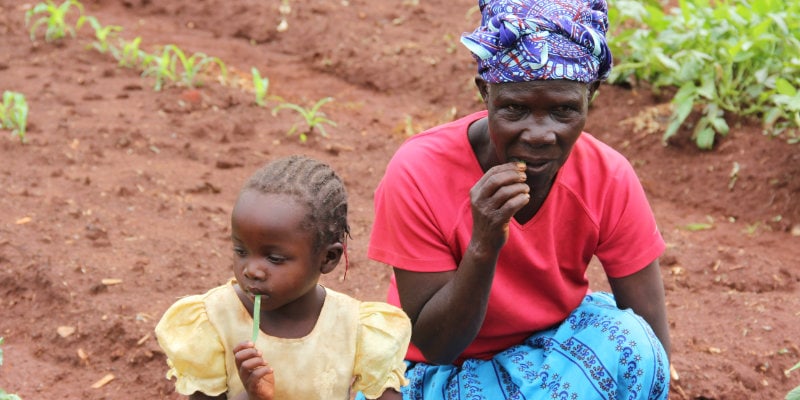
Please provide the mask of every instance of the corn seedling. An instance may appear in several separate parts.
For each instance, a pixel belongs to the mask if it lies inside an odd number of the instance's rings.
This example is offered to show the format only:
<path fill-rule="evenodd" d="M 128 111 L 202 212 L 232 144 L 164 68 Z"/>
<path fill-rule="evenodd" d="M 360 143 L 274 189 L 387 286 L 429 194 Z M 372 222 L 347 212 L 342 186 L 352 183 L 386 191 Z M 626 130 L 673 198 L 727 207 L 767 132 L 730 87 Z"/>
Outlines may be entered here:
<path fill-rule="evenodd" d="M 0 400 L 21 400 L 19 396 L 12 394 L 7 393 L 4 389 L 0 388 Z M 0 349 L 0 365 L 4 364 L 3 363 L 3 352 L 1 347 Z M 4 337 L 0 337 L 0 345 L 2 345 L 4 341 Z"/>
<path fill-rule="evenodd" d="M 299 138 L 302 143 L 307 142 L 307 136 L 317 128 L 322 136 L 327 137 L 327 133 L 324 128 L 323 124 L 328 124 L 336 127 L 335 122 L 327 118 L 325 114 L 320 109 L 324 104 L 334 100 L 330 97 L 325 97 L 316 102 L 312 107 L 307 109 L 296 104 L 290 103 L 284 103 L 280 104 L 273 109 L 272 114 L 277 116 L 277 112 L 283 109 L 288 109 L 297 112 L 303 119 L 306 129 L 299 134 Z M 292 125 L 287 133 L 290 137 L 298 128 L 299 122 Z"/>
<path fill-rule="evenodd" d="M 214 64 L 218 65 L 223 80 L 227 79 L 227 70 L 225 65 L 219 58 L 210 56 L 203 53 L 194 53 L 188 57 L 181 49 L 174 45 L 168 45 L 164 50 L 172 52 L 170 67 L 173 75 L 178 77 L 178 62 L 182 70 L 180 74 L 181 82 L 189 87 L 194 87 L 201 84 L 197 79 L 198 75 Z"/>
<path fill-rule="evenodd" d="M 26 26 L 30 24 L 32 18 L 36 15 L 41 14 L 45 14 L 33 22 L 30 29 L 30 37 L 32 41 L 36 39 L 36 32 L 40 26 L 46 25 L 45 40 L 49 42 L 62 39 L 68 34 L 75 37 L 75 28 L 67 23 L 67 15 L 73 7 L 77 9 L 80 15 L 79 22 L 80 24 L 83 17 L 83 5 L 76 0 L 67 0 L 57 6 L 52 0 L 47 0 L 46 2 L 37 4 L 32 8 L 26 12 L 25 17 Z"/>
<path fill-rule="evenodd" d="M 19 136 L 21 141 L 25 143 L 26 137 L 26 132 L 28 112 L 29 111 L 26 99 L 23 94 L 6 90 L 3 94 L 2 104 L 0 104 L 0 128 L 10 129 L 12 134 Z"/>
<path fill-rule="evenodd" d="M 144 51 L 140 49 L 141 37 L 137 37 L 129 42 L 125 42 L 121 41 L 121 51 L 115 55 L 118 61 L 118 65 L 122 67 L 131 68 L 143 67 L 144 61 L 147 55 Z"/>
<path fill-rule="evenodd" d="M 255 95 L 255 103 L 259 106 L 265 106 L 266 102 L 265 101 L 268 90 L 269 84 L 269 78 L 261 76 L 257 68 L 253 67 L 251 69 L 253 84 Z"/>
<path fill-rule="evenodd" d="M 166 81 L 174 82 L 176 78 L 172 65 L 171 50 L 169 46 L 163 48 L 161 54 L 144 54 L 142 65 L 143 70 L 142 75 L 143 77 L 150 76 L 154 76 L 156 81 L 154 87 L 154 91 L 160 91 L 165 83 Z"/>
<path fill-rule="evenodd" d="M 95 33 L 95 40 L 91 45 L 94 49 L 103 54 L 110 52 L 117 58 L 120 58 L 116 55 L 120 52 L 115 45 L 111 44 L 110 41 L 118 38 L 118 33 L 122 31 L 122 27 L 113 25 L 102 26 L 96 18 L 92 16 L 89 16 L 84 19 L 89 22 Z"/>

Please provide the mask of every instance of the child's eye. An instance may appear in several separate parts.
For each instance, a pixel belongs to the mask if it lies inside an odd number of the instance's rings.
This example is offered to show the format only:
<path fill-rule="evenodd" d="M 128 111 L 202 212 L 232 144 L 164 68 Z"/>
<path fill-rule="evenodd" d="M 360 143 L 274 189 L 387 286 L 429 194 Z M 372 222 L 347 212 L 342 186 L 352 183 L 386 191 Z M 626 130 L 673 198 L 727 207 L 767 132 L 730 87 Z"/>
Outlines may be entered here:
<path fill-rule="evenodd" d="M 247 252 L 243 248 L 235 247 L 234 247 L 233 251 L 236 256 L 241 257 L 245 257 L 247 256 Z"/>
<path fill-rule="evenodd" d="M 285 263 L 287 259 L 284 257 L 277 255 L 273 254 L 269 254 L 266 258 L 270 263 L 275 264 L 280 264 Z"/>

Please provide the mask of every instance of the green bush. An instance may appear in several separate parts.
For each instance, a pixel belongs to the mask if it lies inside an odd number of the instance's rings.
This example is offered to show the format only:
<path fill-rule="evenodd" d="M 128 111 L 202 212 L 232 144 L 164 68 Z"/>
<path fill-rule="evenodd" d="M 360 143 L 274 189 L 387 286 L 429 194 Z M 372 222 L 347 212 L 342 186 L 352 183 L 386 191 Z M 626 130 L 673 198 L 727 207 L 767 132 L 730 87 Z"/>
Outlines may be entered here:
<path fill-rule="evenodd" d="M 635 84 L 646 80 L 657 93 L 664 88 L 677 89 L 672 100 L 674 110 L 663 138 L 665 144 L 694 112 L 699 113 L 699 119 L 693 129 L 693 137 L 698 148 L 712 149 L 716 135 L 727 135 L 728 129 L 724 114 L 761 119 L 765 134 L 778 135 L 785 132 L 791 142 L 798 142 L 797 129 L 800 125 L 800 3 L 778 0 L 678 0 L 679 7 L 665 12 L 657 0 L 619 0 L 611 3 L 609 43 L 615 58 L 615 66 L 609 79 L 611 83 L 629 82 Z"/>

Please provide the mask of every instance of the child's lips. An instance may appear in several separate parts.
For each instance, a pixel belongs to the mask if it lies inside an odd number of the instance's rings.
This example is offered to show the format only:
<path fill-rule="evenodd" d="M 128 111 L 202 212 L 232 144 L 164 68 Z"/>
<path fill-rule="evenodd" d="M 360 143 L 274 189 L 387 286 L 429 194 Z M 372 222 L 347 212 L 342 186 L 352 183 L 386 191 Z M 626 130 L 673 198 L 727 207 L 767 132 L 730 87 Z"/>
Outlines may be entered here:
<path fill-rule="evenodd" d="M 249 298 L 254 299 L 256 295 L 262 296 L 262 300 L 269 298 L 269 294 L 260 290 L 250 289 L 247 291 Z"/>

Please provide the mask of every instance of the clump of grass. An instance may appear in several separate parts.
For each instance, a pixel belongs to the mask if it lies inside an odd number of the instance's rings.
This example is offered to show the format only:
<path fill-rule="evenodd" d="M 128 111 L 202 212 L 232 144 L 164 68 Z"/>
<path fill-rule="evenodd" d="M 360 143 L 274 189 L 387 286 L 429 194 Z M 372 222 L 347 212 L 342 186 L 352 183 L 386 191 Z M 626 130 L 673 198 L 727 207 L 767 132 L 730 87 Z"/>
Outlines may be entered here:
<path fill-rule="evenodd" d="M 608 81 L 614 83 L 627 82 L 635 84 L 642 81 L 648 82 L 656 92 L 666 88 L 677 89 L 672 100 L 674 110 L 662 139 L 666 143 L 685 123 L 690 115 L 695 114 L 700 117 L 692 129 L 692 137 L 700 149 L 712 149 L 717 136 L 725 136 L 729 130 L 725 114 L 756 118 L 762 121 L 765 134 L 778 135 L 785 132 L 790 137 L 795 137 L 800 123 L 800 63 L 797 56 L 800 52 L 800 3 L 769 0 L 678 0 L 678 7 L 665 12 L 658 0 L 619 0 L 609 10 L 610 27 L 609 44 L 617 62 Z"/>
<path fill-rule="evenodd" d="M 29 109 L 25 96 L 21 93 L 10 91 L 4 91 L 0 108 L 0 128 L 9 129 L 12 135 L 18 136 L 22 142 L 26 141 L 27 120 Z"/>
<path fill-rule="evenodd" d="M 272 114 L 275 115 L 282 109 L 288 109 L 294 111 L 302 117 L 302 121 L 294 123 L 286 135 L 290 136 L 298 130 L 298 125 L 304 123 L 306 128 L 299 133 L 299 138 L 302 143 L 306 142 L 309 135 L 317 128 L 322 136 L 327 137 L 328 135 L 323 125 L 326 124 L 336 126 L 336 122 L 329 119 L 320 109 L 325 104 L 334 100 L 330 97 L 326 97 L 321 99 L 309 108 L 305 108 L 299 105 L 292 103 L 284 103 L 280 104 L 273 109 Z"/>
<path fill-rule="evenodd" d="M 31 25 L 30 30 L 30 36 L 31 40 L 36 40 L 36 32 L 40 26 L 44 25 L 46 27 L 45 34 L 45 41 L 50 42 L 62 39 L 68 34 L 75 37 L 75 27 L 71 25 L 67 22 L 67 16 L 73 8 L 78 10 L 79 16 L 77 25 L 81 24 L 83 17 L 83 5 L 76 0 L 66 0 L 58 6 L 51 0 L 46 0 L 46 2 L 36 4 L 35 6 L 26 12 L 25 17 L 26 26 Z M 34 16 L 40 14 L 44 14 L 34 21 L 32 25 L 30 24 L 31 20 Z"/>

